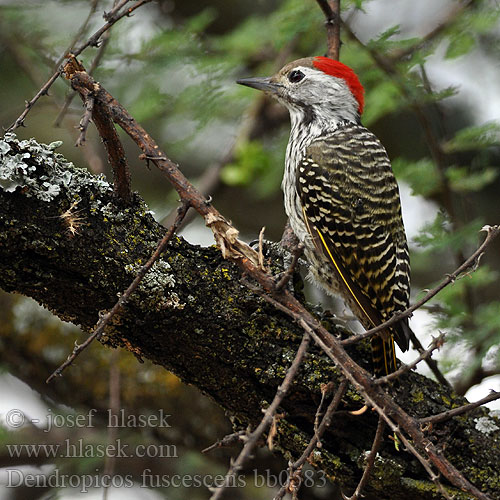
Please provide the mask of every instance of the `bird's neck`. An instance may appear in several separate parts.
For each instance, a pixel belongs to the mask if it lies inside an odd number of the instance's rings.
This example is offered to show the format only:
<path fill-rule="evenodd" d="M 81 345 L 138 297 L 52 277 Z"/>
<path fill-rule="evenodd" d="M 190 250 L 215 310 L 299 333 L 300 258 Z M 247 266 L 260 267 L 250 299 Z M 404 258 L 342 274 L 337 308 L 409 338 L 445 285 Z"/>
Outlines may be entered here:
<path fill-rule="evenodd" d="M 359 122 L 359 116 L 355 114 L 346 114 L 345 116 L 334 112 L 324 113 L 319 112 L 312 107 L 302 107 L 289 108 L 291 121 L 291 128 L 286 157 L 286 167 L 295 173 L 296 166 L 301 159 L 306 149 L 312 142 L 318 138 L 333 132 L 347 123 L 354 123 Z"/>

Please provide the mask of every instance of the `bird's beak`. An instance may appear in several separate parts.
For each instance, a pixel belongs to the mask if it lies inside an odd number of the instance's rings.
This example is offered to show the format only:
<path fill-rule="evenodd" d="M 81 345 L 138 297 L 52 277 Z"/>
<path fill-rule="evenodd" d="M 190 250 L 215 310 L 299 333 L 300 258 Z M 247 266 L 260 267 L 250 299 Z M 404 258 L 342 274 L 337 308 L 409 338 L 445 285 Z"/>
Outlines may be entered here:
<path fill-rule="evenodd" d="M 273 93 L 277 93 L 278 86 L 276 83 L 272 82 L 270 77 L 256 77 L 254 78 L 248 78 L 238 79 L 236 83 L 243 85 L 260 90 L 266 92 Z"/>

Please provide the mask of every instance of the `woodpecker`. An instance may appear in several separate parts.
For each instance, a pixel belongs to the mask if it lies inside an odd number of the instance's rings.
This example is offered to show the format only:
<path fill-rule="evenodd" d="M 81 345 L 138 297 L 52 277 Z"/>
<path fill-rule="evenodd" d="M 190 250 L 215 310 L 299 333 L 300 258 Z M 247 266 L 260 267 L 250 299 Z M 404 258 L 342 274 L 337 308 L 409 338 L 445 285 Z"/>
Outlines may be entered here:
<path fill-rule="evenodd" d="M 365 329 L 375 327 L 409 306 L 410 282 L 409 252 L 402 218 L 398 186 L 386 151 L 376 136 L 361 124 L 364 101 L 364 89 L 353 70 L 340 62 L 323 56 L 296 60 L 286 65 L 272 77 L 239 79 L 237 83 L 263 91 L 276 99 L 290 111 L 291 131 L 286 153 L 285 169 L 282 185 L 285 208 L 292 230 L 304 246 L 311 278 L 331 295 L 340 295 Z M 403 352 L 408 349 L 410 331 L 407 318 L 371 338 L 374 374 L 379 377 L 397 370 L 394 339 Z"/>

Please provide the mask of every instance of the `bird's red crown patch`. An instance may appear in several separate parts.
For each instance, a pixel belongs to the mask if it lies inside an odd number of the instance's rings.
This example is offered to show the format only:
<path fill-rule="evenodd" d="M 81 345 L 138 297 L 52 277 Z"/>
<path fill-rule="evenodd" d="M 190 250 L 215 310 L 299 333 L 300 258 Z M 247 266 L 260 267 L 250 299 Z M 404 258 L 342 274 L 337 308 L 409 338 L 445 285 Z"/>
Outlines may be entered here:
<path fill-rule="evenodd" d="M 313 59 L 313 66 L 317 69 L 331 76 L 344 79 L 349 87 L 353 95 L 358 102 L 359 106 L 358 109 L 361 116 L 364 106 L 364 89 L 357 76 L 351 68 L 340 62 L 326 57 L 318 56 Z"/>

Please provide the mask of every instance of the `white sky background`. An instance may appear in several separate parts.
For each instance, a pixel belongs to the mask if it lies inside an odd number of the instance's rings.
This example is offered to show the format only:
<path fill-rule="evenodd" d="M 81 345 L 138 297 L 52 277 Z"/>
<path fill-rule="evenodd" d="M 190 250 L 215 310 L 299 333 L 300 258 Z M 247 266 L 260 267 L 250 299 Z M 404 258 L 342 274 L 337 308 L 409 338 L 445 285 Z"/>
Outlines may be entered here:
<path fill-rule="evenodd" d="M 466 104 L 472 110 L 476 123 L 479 124 L 500 118 L 500 101 L 497 82 L 500 82 L 500 62 L 489 59 L 477 51 L 455 60 L 444 60 L 443 55 L 446 47 L 442 45 L 429 60 L 426 67 L 430 79 L 435 88 L 444 88 L 450 85 L 458 86 L 460 90 L 458 95 L 452 98 Z M 365 41 L 395 24 L 400 24 L 402 36 L 421 36 L 431 30 L 444 18 L 455 2 L 444 0 L 429 0 L 416 2 L 412 0 L 378 0 L 366 3 L 366 13 L 357 13 L 352 22 L 353 30 Z M 2 422 L 6 413 L 13 408 L 18 408 L 24 411 L 29 417 L 43 420 L 47 412 L 45 405 L 36 392 L 32 391 L 28 386 L 11 375 L 4 374 L 0 376 L 1 397 L 0 402 L 0 422 Z M 407 187 L 403 185 L 401 191 L 404 218 L 409 239 L 416 235 L 422 225 L 434 218 L 435 208 L 431 203 L 420 198 L 411 196 Z M 203 245 L 213 245 L 212 232 L 206 228 L 200 218 L 183 230 L 183 236 L 190 242 Z M 411 323 L 412 327 L 425 346 L 429 344 L 432 331 L 429 327 L 430 315 L 424 311 L 416 311 Z M 500 377 L 492 377 L 470 390 L 466 397 L 473 401 L 485 396 L 491 389 L 500 390 Z M 118 494 L 110 494 L 109 499 L 120 498 L 124 499 L 132 498 L 149 500 L 161 497 L 150 491 L 121 489 Z M 400 356 L 403 361 L 407 362 L 415 358 L 415 352 L 410 352 Z M 102 492 L 84 495 L 87 500 L 102 498 Z M 134 38 L 137 34 L 137 22 L 141 12 L 137 12 L 134 18 Z M 68 492 L 62 499 L 81 498 L 74 493 Z M 500 400 L 487 406 L 500 409 Z M 0 487 L 0 500 L 7 498 Z M 144 30 L 149 29 L 147 23 L 141 23 Z M 462 352 L 459 356 L 466 357 L 468 353 Z M 427 374 L 428 371 L 423 366 L 422 371 Z M 0 485 L 3 479 L 0 469 Z M 479 75 L 481 84 L 477 85 Z M 145 18 L 150 19 L 146 13 Z"/>

